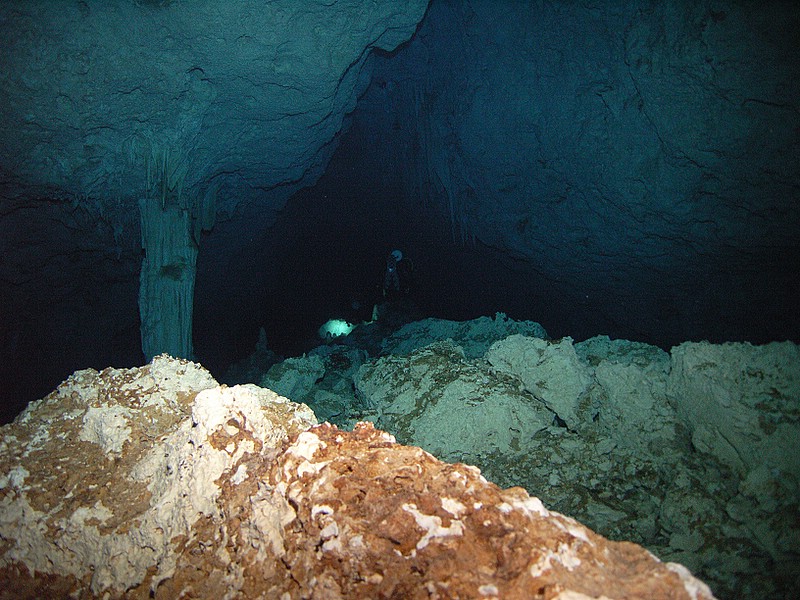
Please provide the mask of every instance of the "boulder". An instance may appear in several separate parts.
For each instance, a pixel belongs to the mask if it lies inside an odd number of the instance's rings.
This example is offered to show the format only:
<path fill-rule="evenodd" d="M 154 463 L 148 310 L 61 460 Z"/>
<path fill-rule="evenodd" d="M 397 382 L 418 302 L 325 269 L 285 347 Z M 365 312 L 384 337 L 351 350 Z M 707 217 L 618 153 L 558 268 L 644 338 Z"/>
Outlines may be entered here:
<path fill-rule="evenodd" d="M 585 366 L 580 360 L 569 337 L 554 341 L 528 337 L 516 334 L 494 344 L 485 355 L 486 360 L 497 370 L 508 373 L 520 379 L 525 390 L 543 401 L 548 408 L 571 429 L 577 429 L 582 421 L 586 421 L 586 393 L 591 382 Z"/>
<path fill-rule="evenodd" d="M 744 343 L 711 344 L 707 342 L 693 343 L 687 342 L 671 350 L 672 362 L 668 385 L 670 395 L 675 399 L 678 411 L 690 428 L 693 443 L 697 450 L 714 456 L 744 476 L 752 470 L 764 465 L 796 480 L 800 480 L 800 455 L 797 451 L 800 386 L 800 347 L 792 342 L 774 343 L 760 346 Z"/>
<path fill-rule="evenodd" d="M 359 371 L 355 380 L 356 389 L 363 405 L 373 409 L 377 425 L 394 433 L 402 442 L 421 446 L 443 460 L 473 462 L 483 462 L 488 456 L 511 457 L 520 452 L 538 432 L 547 428 L 553 421 L 553 414 L 509 377 L 492 377 L 485 367 L 465 357 L 462 349 L 450 340 L 431 344 L 406 356 L 388 356 L 366 364 Z"/>

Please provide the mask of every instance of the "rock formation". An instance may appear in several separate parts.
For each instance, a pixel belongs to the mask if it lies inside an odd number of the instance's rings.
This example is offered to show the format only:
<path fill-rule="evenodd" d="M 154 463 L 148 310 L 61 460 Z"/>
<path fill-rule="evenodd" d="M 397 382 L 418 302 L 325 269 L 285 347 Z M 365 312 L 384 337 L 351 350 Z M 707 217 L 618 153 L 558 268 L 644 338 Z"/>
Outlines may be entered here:
<path fill-rule="evenodd" d="M 688 339 L 769 341 L 800 338 L 800 320 L 792 307 L 798 294 L 800 99 L 797 35 L 800 11 L 789 2 L 744 3 L 731 0 L 521 2 L 517 0 L 238 1 L 85 0 L 61 3 L 0 2 L 0 34 L 6 43 L 0 57 L 0 281 L 0 376 L 13 385 L 11 416 L 80 367 L 142 364 L 140 322 L 144 322 L 146 357 L 173 343 L 158 338 L 152 309 L 169 313 L 178 352 L 192 353 L 188 337 L 193 319 L 197 359 L 216 371 L 241 358 L 264 325 L 271 342 L 288 344 L 314 318 L 313 330 L 333 315 L 333 295 L 372 288 L 370 263 L 389 240 L 415 247 L 425 314 L 461 319 L 499 311 L 544 321 L 552 334 L 584 339 L 600 333 L 669 347 Z M 268 291 L 294 280 L 304 253 L 313 257 L 315 300 L 296 287 L 288 301 Z M 277 236 L 271 229 L 288 197 L 308 185 L 314 211 L 296 210 Z M 140 230 L 144 223 L 172 222 L 176 247 L 171 253 Z M 322 232 L 338 231 L 311 249 L 290 231 Z M 329 187 L 315 185 L 329 163 Z M 353 220 L 352 230 L 343 229 L 343 213 Z M 461 242 L 479 241 L 465 254 Z"/>
<path fill-rule="evenodd" d="M 310 405 L 317 415 L 348 429 L 359 420 L 370 420 L 403 443 L 422 447 L 442 460 L 477 465 L 488 479 L 504 487 L 520 486 L 537 495 L 548 507 L 573 517 L 611 539 L 635 541 L 666 560 L 683 563 L 709 584 L 720 598 L 790 597 L 800 591 L 798 509 L 800 471 L 794 449 L 800 433 L 796 416 L 800 387 L 800 347 L 788 342 L 763 345 L 684 343 L 668 352 L 647 344 L 599 336 L 580 342 L 535 337 L 542 327 L 534 323 L 517 323 L 500 315 L 460 323 L 430 319 L 407 325 L 379 345 L 363 340 L 372 325 L 356 329 L 347 342 L 323 346 L 304 356 L 278 363 L 256 382 Z M 369 359 L 364 348 L 381 348 Z"/>
<path fill-rule="evenodd" d="M 16 421 L 0 429 L 0 598 L 378 598 L 530 598 L 570 600 L 619 597 L 707 600 L 713 597 L 706 586 L 679 564 L 663 563 L 636 544 L 608 541 L 570 518 L 550 511 L 520 488 L 503 490 L 485 480 L 474 466 L 442 463 L 421 449 L 397 444 L 392 436 L 363 423 L 348 433 L 328 424 L 316 426 L 312 411 L 255 385 L 220 387 L 200 365 L 160 355 L 143 368 L 78 371 L 47 397 L 30 405 Z"/>
<path fill-rule="evenodd" d="M 460 244 L 476 240 L 515 260 L 513 294 L 498 285 L 499 308 L 515 314 L 514 305 L 537 305 L 538 313 L 517 313 L 542 320 L 557 334 L 585 338 L 602 332 L 668 347 L 689 339 L 770 341 L 800 336 L 797 312 L 787 311 L 796 296 L 800 256 L 797 250 L 800 144 L 800 64 L 797 60 L 800 9 L 783 1 L 757 4 L 679 0 L 668 4 L 631 1 L 609 3 L 434 0 L 417 34 L 401 52 L 377 66 L 374 83 L 359 103 L 351 134 L 370 150 L 348 155 L 348 165 L 367 162 L 370 187 L 403 185 L 409 207 L 437 206 L 453 227 L 447 232 Z M 376 137 L 390 143 L 366 145 Z M 404 165 L 398 172 L 384 166 Z"/>
<path fill-rule="evenodd" d="M 479 466 L 488 478 L 504 486 L 518 485 L 537 493 L 549 507 L 571 515 L 613 539 L 630 539 L 703 575 L 721 597 L 734 598 L 781 595 L 797 589 L 800 530 L 796 521 L 800 476 L 796 447 L 800 432 L 796 417 L 800 387 L 800 347 L 789 342 L 764 345 L 684 343 L 668 353 L 649 345 L 599 337 L 575 344 L 570 338 L 547 340 L 514 335 L 494 343 L 481 359 L 468 360 L 459 346 L 441 341 L 406 355 L 387 356 L 365 363 L 354 378 L 361 406 L 368 407 L 367 415 L 403 443 L 419 445 L 446 461 L 464 461 Z"/>
<path fill-rule="evenodd" d="M 0 249 L 6 258 L 0 266 L 0 303 L 11 313 L 25 316 L 0 323 L 0 372 L 16 383 L 20 378 L 8 357 L 53 352 L 73 325 L 86 354 L 102 355 L 109 340 L 92 340 L 93 324 L 102 319 L 104 332 L 125 330 L 128 341 L 136 321 L 137 283 L 143 352 L 148 360 L 158 352 L 178 352 L 192 358 L 192 303 L 200 236 L 218 221 L 248 215 L 225 234 L 222 247 L 238 253 L 241 240 L 263 232 L 294 191 L 317 180 L 338 144 L 336 137 L 370 80 L 374 50 L 392 51 L 414 33 L 428 0 L 305 2 L 291 0 L 220 3 L 215 0 L 198 0 L 190 5 L 169 0 L 91 0 L 67 4 L 7 2 L 0 5 L 0 36 L 7 41 L 0 56 L 3 79 L 0 91 Z M 214 279 L 225 271 L 231 255 L 213 246 L 207 255 Z M 76 359 L 76 364 L 141 364 L 140 355 L 129 348 L 131 358 Z M 42 362 L 47 369 L 77 350 L 65 350 Z M 121 302 L 97 299 L 114 289 Z"/>

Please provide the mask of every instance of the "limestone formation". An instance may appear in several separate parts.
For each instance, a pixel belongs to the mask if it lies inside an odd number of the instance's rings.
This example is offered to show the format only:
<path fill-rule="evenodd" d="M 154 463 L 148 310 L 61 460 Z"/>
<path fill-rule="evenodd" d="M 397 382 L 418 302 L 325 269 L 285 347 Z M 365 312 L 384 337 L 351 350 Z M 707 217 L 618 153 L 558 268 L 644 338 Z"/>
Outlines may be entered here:
<path fill-rule="evenodd" d="M 417 35 L 401 53 L 376 67 L 376 79 L 393 85 L 373 85 L 360 102 L 354 132 L 366 137 L 383 118 L 391 144 L 367 150 L 374 164 L 400 164 L 409 205 L 422 196 L 450 217 L 456 243 L 475 241 L 503 251 L 505 260 L 518 263 L 513 286 L 496 285 L 499 306 L 510 313 L 516 296 L 525 298 L 520 307 L 536 306 L 535 318 L 576 338 L 607 332 L 668 347 L 687 339 L 781 340 L 797 338 L 796 289 L 798 212 L 797 204 L 800 60 L 796 35 L 800 14 L 797 4 L 677 1 L 666 3 L 521 2 L 514 0 L 475 0 L 468 2 L 433 1 Z M 540 290 L 531 280 L 553 292 L 543 300 L 524 297 Z M 373 169 L 376 174 L 391 178 L 392 170 Z"/>
<path fill-rule="evenodd" d="M 590 421 L 581 412 L 581 405 L 591 381 L 573 346 L 571 337 L 554 342 L 518 335 L 514 335 L 493 345 L 484 357 L 497 371 L 515 375 L 520 380 L 525 390 L 542 401 L 553 413 L 571 429 L 577 429 L 582 421 Z M 558 382 L 557 387 L 551 384 Z"/>
<path fill-rule="evenodd" d="M 636 541 L 663 558 L 682 563 L 705 578 L 719 596 L 734 598 L 790 595 L 798 590 L 799 529 L 796 521 L 800 474 L 795 447 L 800 435 L 797 419 L 800 364 L 798 345 L 789 342 L 764 345 L 685 343 L 667 352 L 645 344 L 599 336 L 580 343 L 512 335 L 493 344 L 483 356 L 470 359 L 455 342 L 435 342 L 404 355 L 386 355 L 363 364 L 354 378 L 359 403 L 353 405 L 356 413 L 395 435 L 403 444 L 418 445 L 445 461 L 475 463 L 489 479 L 503 486 L 520 486 L 538 495 L 548 506 L 574 517 L 610 538 Z M 317 397 L 308 395 L 312 408 Z"/>
<path fill-rule="evenodd" d="M 139 300 L 143 354 L 149 359 L 163 352 L 178 357 L 192 358 L 192 327 L 193 303 L 198 247 L 191 236 L 191 222 L 189 212 L 176 205 L 164 205 L 157 199 L 140 199 L 139 206 L 141 221 L 143 257 L 140 278 Z"/>
<path fill-rule="evenodd" d="M 570 518 L 550 511 L 521 488 L 503 490 L 485 480 L 474 466 L 443 463 L 421 449 L 397 444 L 392 436 L 364 423 L 348 433 L 328 424 L 318 426 L 311 410 L 254 385 L 220 387 L 200 365 L 159 355 L 144 368 L 79 371 L 47 397 L 30 405 L 18 419 L 0 430 L 0 598 L 358 598 L 491 598 L 560 600 L 621 597 L 711 600 L 710 590 L 679 564 L 664 563 L 634 543 L 608 541 Z"/>
<path fill-rule="evenodd" d="M 291 575 L 291 597 L 340 598 L 438 598 L 577 599 L 622 597 L 711 599 L 710 590 L 679 565 L 662 563 L 636 544 L 609 542 L 568 517 L 547 510 L 540 501 L 520 488 L 503 490 L 485 480 L 474 466 L 442 463 L 419 448 L 397 445 L 392 436 L 361 423 L 349 434 L 325 424 L 301 434 L 282 454 L 271 471 L 276 496 L 287 499 L 296 510 L 282 558 Z"/>
<path fill-rule="evenodd" d="M 391 51 L 412 35 L 427 6 L 427 0 L 306 2 L 244 0 L 236 2 L 198 1 L 90 0 L 65 4 L 13 2 L 0 3 L 0 37 L 7 41 L 0 56 L 0 107 L 0 248 L 5 258 L 0 265 L 0 278 L 7 282 L 0 303 L 12 314 L 33 312 L 48 327 L 35 332 L 27 318 L 16 318 L 9 335 L 24 338 L 21 345 L 6 337 L 5 318 L 0 329 L 0 373 L 14 373 L 7 363 L 39 362 L 53 383 L 78 366 L 113 360 L 99 350 L 108 341 L 89 339 L 99 318 L 105 335 L 140 322 L 143 354 L 147 360 L 164 351 L 191 358 L 194 290 L 200 232 L 212 229 L 219 212 L 222 221 L 237 218 L 230 237 L 223 233 L 226 264 L 248 238 L 260 237 L 293 192 L 316 181 L 331 158 L 348 114 L 370 81 L 374 50 Z M 223 277 L 211 286 L 224 289 L 227 268 L 218 264 L 207 277 Z M 66 337 L 85 347 L 86 359 L 69 361 L 77 344 L 63 345 Z M 104 293 L 113 285 L 124 303 L 109 301 Z M 48 358 L 31 360 L 27 343 Z M 139 284 L 139 311 L 132 305 Z M 43 317 L 44 309 L 55 303 L 59 307 Z M 211 261 L 221 249 L 207 249 Z"/>
<path fill-rule="evenodd" d="M 360 369 L 355 382 L 358 393 L 364 398 L 364 404 L 374 409 L 376 424 L 393 433 L 403 442 L 421 446 L 443 460 L 475 463 L 479 456 L 507 457 L 523 450 L 537 434 L 551 425 L 554 415 L 532 396 L 525 393 L 513 378 L 492 378 L 485 368 L 466 360 L 460 349 L 451 342 L 437 342 L 406 356 L 389 356 L 371 362 Z"/>
<path fill-rule="evenodd" d="M 678 410 L 691 428 L 692 442 L 698 449 L 713 455 L 744 476 L 756 469 L 765 468 L 800 480 L 800 455 L 797 451 L 800 386 L 800 347 L 790 341 L 757 346 L 749 344 L 733 344 L 685 343 L 672 350 L 673 365 L 668 382 L 670 395 L 680 399 Z"/>

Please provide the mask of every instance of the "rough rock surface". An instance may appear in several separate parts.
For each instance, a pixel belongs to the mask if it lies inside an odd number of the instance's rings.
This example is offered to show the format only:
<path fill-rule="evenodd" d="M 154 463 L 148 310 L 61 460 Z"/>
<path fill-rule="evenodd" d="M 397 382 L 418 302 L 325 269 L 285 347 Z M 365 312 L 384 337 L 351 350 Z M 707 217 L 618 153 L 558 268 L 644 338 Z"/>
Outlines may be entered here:
<path fill-rule="evenodd" d="M 256 386 L 219 387 L 207 371 L 193 363 L 160 356 L 141 369 L 78 371 L 49 396 L 32 404 L 13 424 L 3 427 L 0 442 L 0 524 L 4 590 L 16 598 L 15 572 L 21 569 L 54 576 L 52 589 L 47 575 L 31 584 L 53 591 L 72 589 L 97 595 L 106 590 L 145 589 L 138 594 L 147 597 L 147 590 L 175 574 L 180 547 L 202 543 L 195 528 L 206 519 L 218 518 L 222 480 L 237 483 L 247 477 L 247 461 L 277 447 L 285 437 L 317 423 L 311 410 Z M 266 523 L 261 531 L 265 538 L 279 536 L 278 525 Z"/>
<path fill-rule="evenodd" d="M 547 505 L 575 517 L 613 539 L 630 539 L 701 574 L 722 598 L 790 597 L 800 591 L 798 512 L 800 472 L 795 447 L 800 435 L 798 415 L 800 352 L 794 343 L 774 343 L 769 345 L 688 343 L 674 348 L 670 354 L 647 344 L 597 337 L 574 345 L 570 339 L 546 340 L 513 335 L 492 345 L 482 358 L 468 359 L 454 342 L 436 342 L 406 355 L 381 357 L 362 366 L 354 379 L 362 413 L 403 443 L 417 445 L 450 462 L 462 461 L 479 466 L 488 478 L 504 486 L 519 485 L 539 495 Z"/>
<path fill-rule="evenodd" d="M 571 429 L 577 429 L 581 421 L 591 420 L 581 412 L 589 407 L 581 405 L 591 380 L 583 367 L 570 338 L 552 341 L 518 335 L 514 335 L 492 345 L 485 357 L 495 370 L 516 376 L 522 383 L 526 391 L 543 401 L 548 408 Z M 559 385 L 552 385 L 557 381 Z"/>
<path fill-rule="evenodd" d="M 436 342 L 407 356 L 388 356 L 369 363 L 359 369 L 355 382 L 357 392 L 378 426 L 397 435 L 403 442 L 421 446 L 443 460 L 473 463 L 481 456 L 509 456 L 521 451 L 534 436 L 552 424 L 554 414 L 519 386 L 518 380 L 508 377 L 492 377 L 484 366 L 467 360 L 459 347 L 450 342 Z"/>
<path fill-rule="evenodd" d="M 298 587 L 296 597 L 343 598 L 440 598 L 579 599 L 604 597 L 661 598 L 711 598 L 709 590 L 679 565 L 662 563 L 633 543 L 610 543 L 568 517 L 548 511 L 539 500 L 518 487 L 504 491 L 486 481 L 475 467 L 442 463 L 419 448 L 396 445 L 393 437 L 362 423 L 350 434 L 325 424 L 304 433 L 284 452 L 271 472 L 275 492 L 287 498 L 297 512 L 289 527 L 295 535 L 287 536 L 283 559 Z"/>
<path fill-rule="evenodd" d="M 369 79 L 369 60 L 372 49 L 392 50 L 412 34 L 428 3 L 421 0 L 399 3 L 382 0 L 365 4 L 356 0 L 298 3 L 291 1 L 221 3 L 203 0 L 194 3 L 112 0 L 75 3 L 66 7 L 12 2 L 3 5 L 0 30 L 10 46 L 0 59 L 6 77 L 0 94 L 4 108 L 0 133 L 0 188 L 10 197 L 34 197 L 44 192 L 97 206 L 111 219 L 135 208 L 135 200 L 147 194 L 160 159 L 171 163 L 184 194 L 194 202 L 210 201 L 227 214 L 239 203 L 252 199 L 255 192 L 302 180 L 309 171 L 318 175 L 330 151 L 329 144 Z"/>
<path fill-rule="evenodd" d="M 271 367 L 267 374 L 261 380 L 261 385 L 269 388 L 286 397 L 301 400 L 309 395 L 317 382 L 322 379 L 325 373 L 325 361 L 317 353 L 306 356 L 294 358 L 289 358 Z"/>
<path fill-rule="evenodd" d="M 31 405 L 14 423 L 0 428 L 0 597 L 5 598 L 331 598 L 531 598 L 567 600 L 624 597 L 707 600 L 712 593 L 679 564 L 663 563 L 634 543 L 610 542 L 570 518 L 550 511 L 520 488 L 504 490 L 486 481 L 475 467 L 442 463 L 421 449 L 398 445 L 392 436 L 363 423 L 347 433 L 327 424 L 310 428 L 316 420 L 310 410 L 255 386 L 220 387 L 199 365 L 162 356 L 140 369 L 78 372 L 46 398 Z"/>
<path fill-rule="evenodd" d="M 746 344 L 731 344 L 685 343 L 672 350 L 673 363 L 668 382 L 669 394 L 682 400 L 677 407 L 683 421 L 689 424 L 694 447 L 715 456 L 743 476 L 757 469 L 764 468 L 800 478 L 800 454 L 797 449 L 800 414 L 800 347 L 789 342 L 757 346 Z"/>
<path fill-rule="evenodd" d="M 483 356 L 492 343 L 504 339 L 513 334 L 517 334 L 538 338 L 548 338 L 547 333 L 541 324 L 531 321 L 521 321 L 510 319 L 503 313 L 496 313 L 494 317 L 484 316 L 464 321 L 456 321 L 434 318 L 422 319 L 405 325 L 383 341 L 382 346 L 383 352 L 396 355 L 409 354 L 420 347 L 428 345 L 434 341 L 452 340 L 462 348 L 466 357 L 475 358 Z"/>
<path fill-rule="evenodd" d="M 787 310 L 797 296 L 800 151 L 800 67 L 796 31 L 800 23 L 798 5 L 780 1 L 754 4 L 732 1 L 684 0 L 662 3 L 630 0 L 599 4 L 585 0 L 529 3 L 513 0 L 433 1 L 417 36 L 398 55 L 378 66 L 375 83 L 360 102 L 354 131 L 371 140 L 380 121 L 390 143 L 367 150 L 374 174 L 391 179 L 395 172 L 381 165 L 401 164 L 408 203 L 416 208 L 420 195 L 450 216 L 456 241 L 478 241 L 519 259 L 518 279 L 540 281 L 555 292 L 541 304 L 536 318 L 576 338 L 607 332 L 668 347 L 689 339 L 795 339 L 800 333 L 797 314 Z M 519 282 L 510 293 L 501 287 L 503 295 L 522 294 Z"/>

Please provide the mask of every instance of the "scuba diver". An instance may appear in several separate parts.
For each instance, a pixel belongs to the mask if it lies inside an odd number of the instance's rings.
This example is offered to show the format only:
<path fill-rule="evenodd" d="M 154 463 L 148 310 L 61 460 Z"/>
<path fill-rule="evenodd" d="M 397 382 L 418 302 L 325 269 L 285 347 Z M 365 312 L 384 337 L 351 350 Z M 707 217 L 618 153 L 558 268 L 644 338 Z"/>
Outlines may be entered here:
<path fill-rule="evenodd" d="M 410 293 L 414 268 L 411 260 L 404 257 L 400 250 L 395 249 L 387 256 L 386 263 L 383 286 L 383 296 L 390 300 L 406 296 Z"/>

